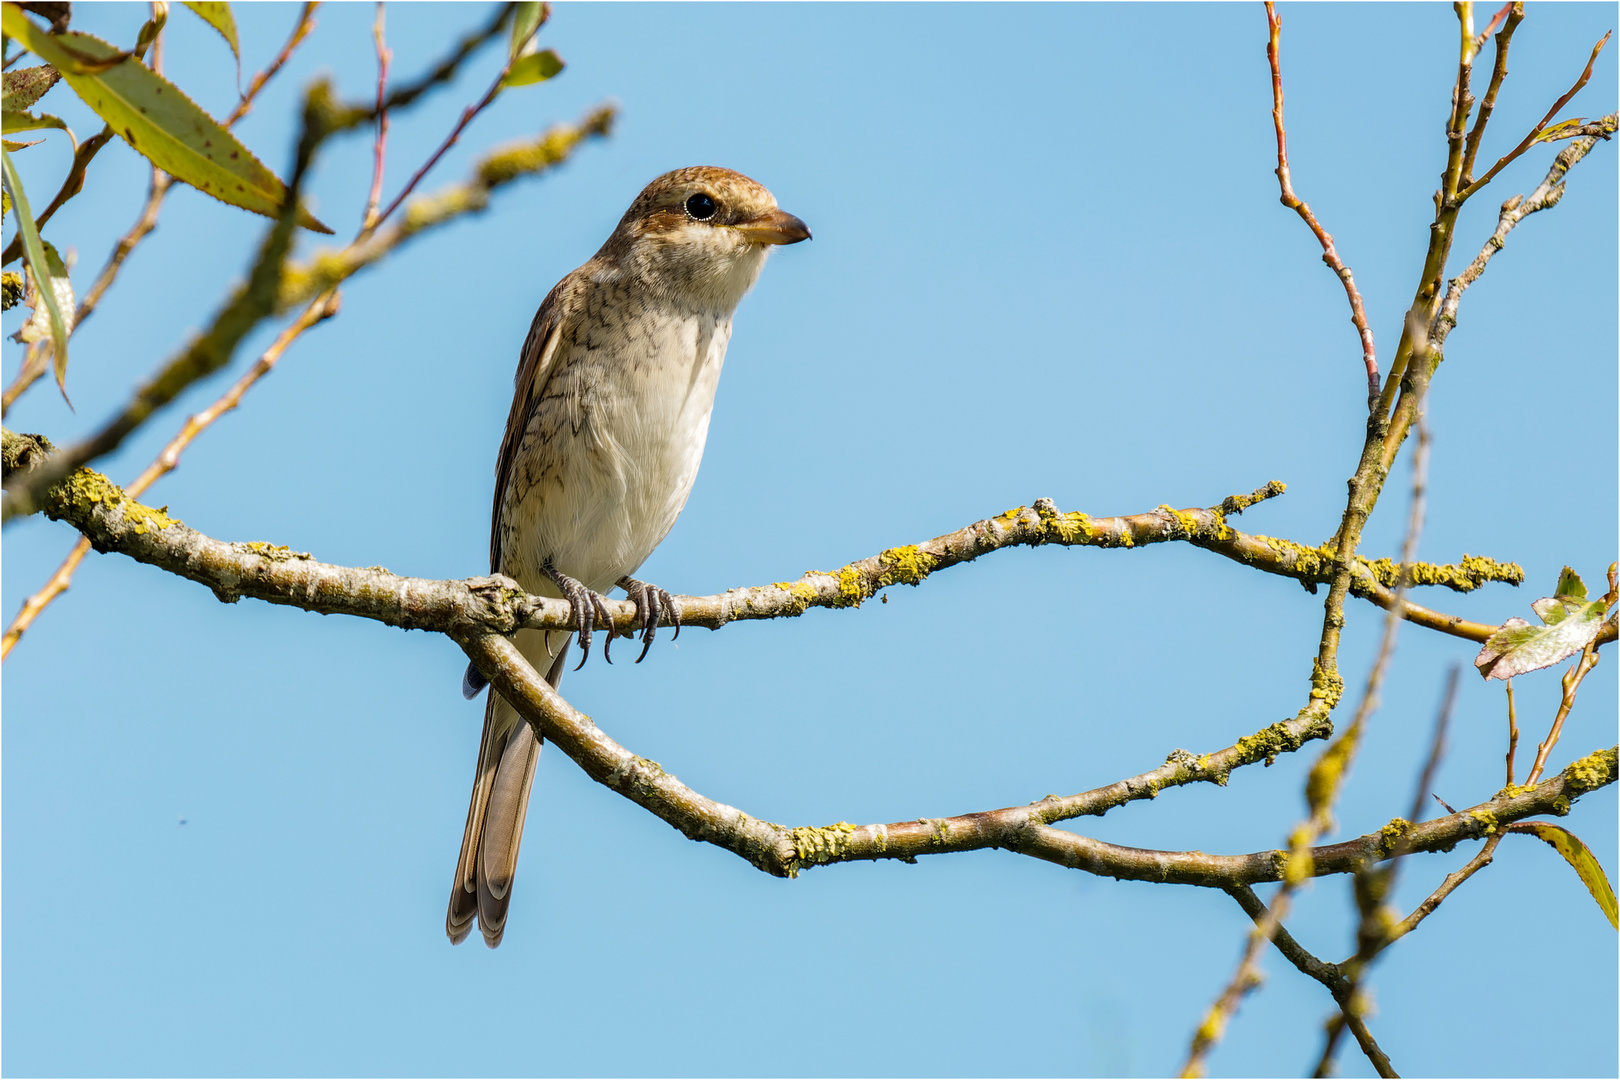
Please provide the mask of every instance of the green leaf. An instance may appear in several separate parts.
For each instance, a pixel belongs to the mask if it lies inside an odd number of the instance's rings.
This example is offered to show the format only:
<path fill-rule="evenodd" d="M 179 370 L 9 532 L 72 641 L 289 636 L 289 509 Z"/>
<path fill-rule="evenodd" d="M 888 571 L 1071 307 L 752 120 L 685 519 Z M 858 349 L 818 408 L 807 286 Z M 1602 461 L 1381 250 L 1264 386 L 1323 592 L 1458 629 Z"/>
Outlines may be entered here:
<path fill-rule="evenodd" d="M 544 3 L 530 2 L 520 2 L 515 5 L 509 48 L 509 59 L 516 60 L 523 52 L 534 35 L 549 17 L 549 5 Z"/>
<path fill-rule="evenodd" d="M 48 65 L 8 70 L 3 74 L 4 108 L 9 111 L 28 110 L 60 80 L 60 73 Z"/>
<path fill-rule="evenodd" d="M 276 217 L 287 194 L 286 186 L 230 133 L 176 87 L 131 56 L 90 35 L 74 32 L 49 36 L 32 23 L 13 3 L 0 5 L 4 31 L 57 68 L 76 93 L 137 151 L 165 172 L 222 201 L 271 218 Z M 305 228 L 328 234 L 333 231 L 300 208 L 298 220 Z"/>
<path fill-rule="evenodd" d="M 552 50 L 546 49 L 523 56 L 514 62 L 509 72 L 502 82 L 504 87 L 513 87 L 528 85 L 548 80 L 563 70 L 566 63 Z"/>
<path fill-rule="evenodd" d="M 25 260 L 38 286 L 36 292 L 48 315 L 55 359 L 55 372 L 59 388 L 65 397 L 65 373 L 68 357 L 68 331 L 53 287 L 46 287 L 54 281 L 25 193 L 8 152 L 0 149 L 0 164 L 5 187 L 11 196 L 13 214 L 22 240 Z"/>
<path fill-rule="evenodd" d="M 1578 838 L 1564 828 L 1550 823 L 1535 821 L 1514 822 L 1507 826 L 1511 830 L 1533 834 L 1554 847 L 1575 870 L 1614 928 L 1620 931 L 1620 913 L 1617 909 L 1616 896 L 1599 862 L 1589 848 Z"/>
<path fill-rule="evenodd" d="M 1474 662 L 1484 678 L 1505 679 L 1553 665 L 1582 650 L 1600 632 L 1607 607 L 1602 600 L 1587 602 L 1587 588 L 1577 573 L 1566 565 L 1561 573 L 1553 596 L 1532 601 L 1531 607 L 1545 625 L 1535 626 L 1520 618 L 1510 618 L 1486 642 Z"/>
<path fill-rule="evenodd" d="M 183 4 L 215 29 L 224 39 L 229 46 L 236 60 L 238 72 L 238 83 L 240 83 L 240 56 L 238 35 L 234 16 L 228 3 L 222 2 L 191 2 L 191 0 L 182 0 Z"/>
<path fill-rule="evenodd" d="M 45 139 L 26 141 L 0 140 L 0 144 L 9 152 L 15 152 L 25 148 L 43 143 Z M 10 213 L 10 205 L 9 194 L 5 198 L 5 212 Z"/>
<path fill-rule="evenodd" d="M 1587 589 L 1579 575 L 1571 567 L 1565 566 L 1560 574 L 1554 595 L 1559 598 L 1568 598 L 1584 602 L 1588 596 Z"/>
<path fill-rule="evenodd" d="M 60 129 L 67 133 L 77 150 L 77 140 L 70 128 L 60 118 L 48 113 L 35 114 L 30 112 L 6 109 L 0 116 L 3 120 L 3 130 L 5 134 L 48 128 Z"/>

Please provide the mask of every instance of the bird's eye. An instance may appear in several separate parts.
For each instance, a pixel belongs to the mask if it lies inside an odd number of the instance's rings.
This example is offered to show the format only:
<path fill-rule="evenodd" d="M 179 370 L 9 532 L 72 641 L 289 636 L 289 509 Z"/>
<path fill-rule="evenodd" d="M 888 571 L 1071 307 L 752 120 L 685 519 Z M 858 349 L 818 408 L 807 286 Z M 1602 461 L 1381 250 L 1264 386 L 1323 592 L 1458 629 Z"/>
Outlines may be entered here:
<path fill-rule="evenodd" d="M 690 217 L 699 221 L 706 221 L 713 217 L 717 211 L 718 206 L 714 199 L 705 193 L 698 193 L 689 197 L 685 204 L 685 208 Z"/>

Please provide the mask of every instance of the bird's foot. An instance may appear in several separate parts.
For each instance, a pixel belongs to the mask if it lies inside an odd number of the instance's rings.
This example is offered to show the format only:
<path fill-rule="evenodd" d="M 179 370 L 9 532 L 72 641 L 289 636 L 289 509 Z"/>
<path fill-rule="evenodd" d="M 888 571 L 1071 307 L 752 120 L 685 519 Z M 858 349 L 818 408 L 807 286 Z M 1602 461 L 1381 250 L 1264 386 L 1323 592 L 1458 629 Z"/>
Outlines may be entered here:
<path fill-rule="evenodd" d="M 681 627 L 679 608 L 670 594 L 662 588 L 625 576 L 618 581 L 617 585 L 624 589 L 635 606 L 642 628 L 641 637 L 643 648 L 635 663 L 639 664 L 649 650 L 662 617 L 666 612 L 675 629 L 674 639 L 678 637 Z"/>
<path fill-rule="evenodd" d="M 607 626 L 609 641 L 613 632 L 612 618 L 605 606 L 606 598 L 600 594 L 593 591 L 577 580 L 557 570 L 548 559 L 542 568 L 547 577 L 557 586 L 571 606 L 571 617 L 582 651 L 581 660 L 574 670 L 583 667 L 588 657 L 593 635 L 593 629 L 598 621 Z M 603 657 L 611 662 L 606 644 Z"/>

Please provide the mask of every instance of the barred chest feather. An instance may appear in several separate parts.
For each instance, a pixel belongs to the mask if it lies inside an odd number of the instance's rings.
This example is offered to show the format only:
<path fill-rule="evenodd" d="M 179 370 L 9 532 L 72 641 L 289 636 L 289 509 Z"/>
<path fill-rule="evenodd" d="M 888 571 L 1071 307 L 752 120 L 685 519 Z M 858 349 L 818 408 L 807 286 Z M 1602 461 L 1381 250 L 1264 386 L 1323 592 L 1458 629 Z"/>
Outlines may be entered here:
<path fill-rule="evenodd" d="M 541 399 L 534 403 L 503 504 L 503 570 L 531 592 L 557 595 L 541 568 L 549 557 L 557 569 L 598 592 L 606 592 L 623 576 L 634 573 L 671 529 L 686 502 L 698 472 L 732 324 L 731 310 L 708 310 L 660 298 L 659 302 L 598 280 L 579 319 L 561 338 Z"/>

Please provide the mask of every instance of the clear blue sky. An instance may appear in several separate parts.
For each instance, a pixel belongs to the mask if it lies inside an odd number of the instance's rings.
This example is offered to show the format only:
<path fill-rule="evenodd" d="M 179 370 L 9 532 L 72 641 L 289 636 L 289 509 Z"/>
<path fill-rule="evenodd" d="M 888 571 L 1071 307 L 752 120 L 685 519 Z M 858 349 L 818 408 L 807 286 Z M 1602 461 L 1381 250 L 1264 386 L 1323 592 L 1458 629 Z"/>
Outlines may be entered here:
<path fill-rule="evenodd" d="M 685 514 L 642 576 L 686 594 L 789 578 L 945 532 L 1041 496 L 1097 515 L 1206 504 L 1279 478 L 1289 493 L 1243 517 L 1244 528 L 1316 543 L 1333 532 L 1362 433 L 1363 374 L 1343 295 L 1302 223 L 1278 205 L 1261 6 L 560 5 L 543 35 L 571 64 L 554 82 L 505 96 L 427 182 L 457 180 L 477 152 L 615 98 L 620 126 L 554 176 L 503 190 L 489 213 L 428 236 L 347 287 L 342 317 L 318 329 L 148 497 L 205 532 L 433 578 L 484 573 L 492 470 L 519 345 L 544 292 L 595 250 L 645 181 L 679 165 L 722 164 L 753 175 L 814 228 L 815 241 L 778 252 L 739 313 L 702 473 Z M 10 1074 L 1162 1074 L 1177 1067 L 1200 1014 L 1231 973 L 1248 921 L 1221 893 L 1092 878 L 1003 852 L 825 868 L 782 882 L 680 834 L 592 781 L 553 747 L 542 757 L 505 945 L 449 947 L 441 929 L 483 711 L 459 698 L 463 656 L 444 638 L 213 595 L 119 556 L 93 556 L 4 666 L 4 1071 Z M 639 665 L 590 663 L 564 689 L 614 737 L 708 795 L 780 823 L 880 822 L 998 808 L 1152 769 L 1175 747 L 1208 752 L 1294 712 L 1305 698 L 1321 597 L 1183 545 L 1133 551 L 1010 550 L 855 610 L 686 633 Z M 1433 488 L 1424 558 L 1485 554 L 1523 563 L 1528 584 L 1422 598 L 1475 619 L 1524 616 L 1568 562 L 1595 584 L 1616 553 L 1616 150 L 1602 144 L 1577 168 L 1557 209 L 1527 219 L 1466 300 L 1432 397 Z M 1376 1034 L 1407 1075 L 1615 1074 L 1616 937 L 1570 870 L 1539 841 L 1510 838 L 1483 872 L 1375 970 Z M 1284 62 L 1295 181 L 1353 266 L 1385 358 L 1416 283 L 1438 174 L 1457 33 L 1449 5 L 1284 6 Z M 67 439 L 97 423 L 215 307 L 265 223 L 183 188 L 73 347 L 74 415 L 41 384 L 6 424 Z M 1277 846 L 1297 819 L 1312 749 L 1071 827 L 1135 846 L 1241 852 Z M 1475 648 L 1409 627 L 1340 813 L 1341 838 L 1405 814 L 1445 672 Z M 1299 1074 L 1315 1059 L 1329 998 L 1275 954 L 1211 1065 L 1218 1075 Z M 1484 154 L 1503 153 L 1568 86 L 1617 9 L 1532 4 Z M 314 37 L 240 130 L 247 144 L 285 174 L 299 87 L 326 71 L 354 98 L 373 92 L 369 4 L 324 7 Z M 87 282 L 145 197 L 144 164 L 116 141 L 48 231 Z M 1470 806 L 1502 786 L 1503 694 L 1467 669 L 1438 794 Z M 170 19 L 169 73 L 217 116 L 231 107 L 235 69 L 221 40 L 177 4 Z M 388 189 L 394 192 L 491 76 L 494 53 L 394 127 Z M 388 12 L 398 73 L 420 73 L 485 7 L 415 4 Z M 67 527 L 30 520 L 5 531 L 3 612 L 9 618 L 73 543 Z M 371 141 L 355 135 L 323 157 L 314 185 L 320 216 L 350 235 L 364 203 Z M 269 341 L 271 329 L 102 466 L 122 483 Z M 1348 881 L 1333 878 L 1303 895 L 1293 930 L 1324 959 L 1352 951 Z M 1616 741 L 1616 664 L 1589 678 L 1552 767 Z M 1464 213 L 1453 271 L 1480 248 L 1502 199 L 1535 186 L 1555 150 L 1530 152 Z M 239 5 L 247 72 L 280 47 L 295 7 Z M 1616 873 L 1616 800 L 1613 788 L 1585 798 L 1568 822 Z M 1367 672 L 1380 613 L 1353 600 L 1342 668 L 1353 687 Z M 1520 716 L 1530 750 L 1553 714 L 1557 674 L 1520 679 Z M 37 204 L 55 188 L 68 153 L 59 134 L 19 157 Z M 74 26 L 131 43 L 146 7 L 83 4 Z M 1363 550 L 1394 555 L 1405 508 L 1405 458 Z M 1408 908 L 1476 848 L 1411 860 L 1399 899 Z M 1616 108 L 1613 48 L 1569 113 Z M 41 102 L 88 135 L 97 127 L 63 86 Z M 1370 1072 L 1352 1047 L 1343 1073 Z"/>

